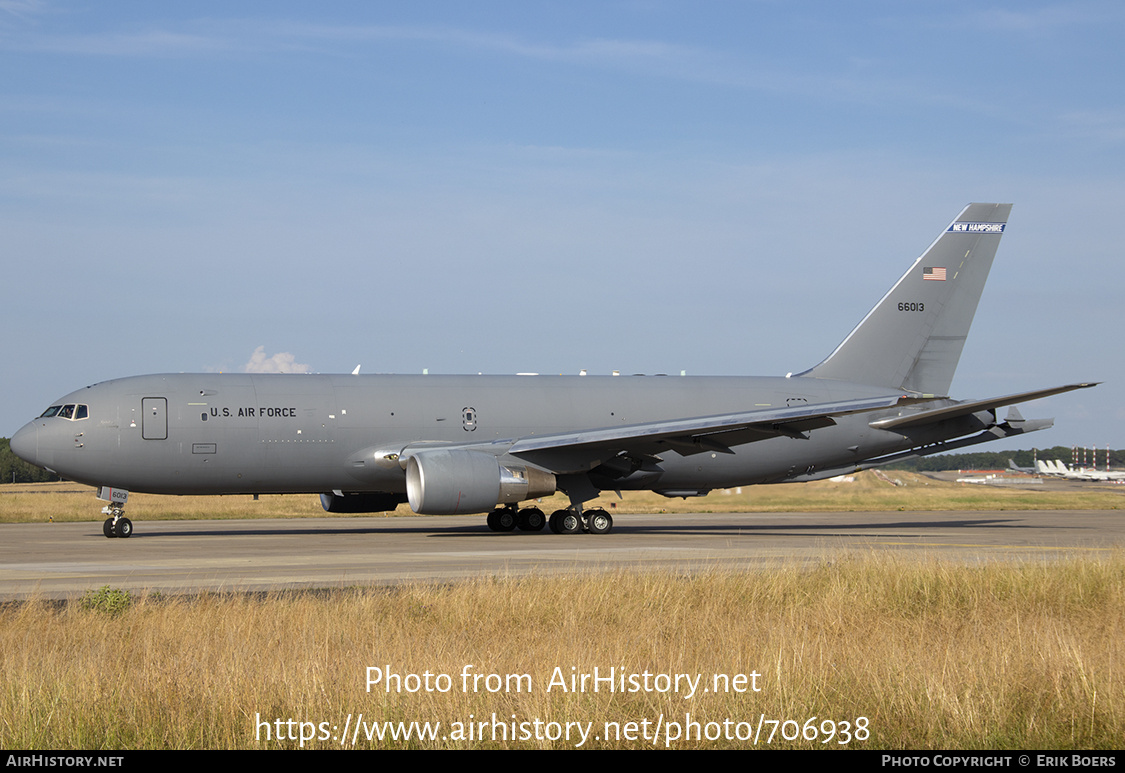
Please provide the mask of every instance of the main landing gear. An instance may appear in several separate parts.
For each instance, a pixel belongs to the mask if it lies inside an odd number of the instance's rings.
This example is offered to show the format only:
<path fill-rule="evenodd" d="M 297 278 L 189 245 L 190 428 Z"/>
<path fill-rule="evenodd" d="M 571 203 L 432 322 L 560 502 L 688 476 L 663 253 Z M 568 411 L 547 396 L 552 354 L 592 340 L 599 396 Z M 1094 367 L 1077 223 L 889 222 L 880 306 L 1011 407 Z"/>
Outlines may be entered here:
<path fill-rule="evenodd" d="M 553 512 L 549 523 L 550 529 L 557 534 L 576 534 L 584 531 L 593 534 L 607 534 L 612 530 L 613 522 L 612 516 L 603 509 L 595 509 L 579 513 L 573 507 Z"/>
<path fill-rule="evenodd" d="M 112 505 L 102 508 L 103 514 L 110 514 L 103 524 L 103 533 L 106 538 L 127 538 L 131 536 L 133 532 L 133 526 L 130 520 L 124 516 L 123 506 Z"/>
<path fill-rule="evenodd" d="M 489 528 L 495 531 L 511 531 L 517 528 L 522 531 L 541 531 L 546 524 L 546 518 L 544 514 L 539 508 L 531 507 L 520 510 L 513 506 L 494 509 L 488 514 L 487 521 Z"/>
<path fill-rule="evenodd" d="M 583 532 L 594 534 L 606 534 L 612 530 L 613 522 L 612 516 L 602 508 L 583 512 L 570 508 L 555 511 L 548 520 L 539 508 L 531 507 L 518 510 L 514 507 L 501 507 L 490 512 L 487 518 L 488 528 L 499 532 L 512 531 L 517 528 L 523 531 L 541 531 L 546 524 L 554 534 L 575 534 Z"/>

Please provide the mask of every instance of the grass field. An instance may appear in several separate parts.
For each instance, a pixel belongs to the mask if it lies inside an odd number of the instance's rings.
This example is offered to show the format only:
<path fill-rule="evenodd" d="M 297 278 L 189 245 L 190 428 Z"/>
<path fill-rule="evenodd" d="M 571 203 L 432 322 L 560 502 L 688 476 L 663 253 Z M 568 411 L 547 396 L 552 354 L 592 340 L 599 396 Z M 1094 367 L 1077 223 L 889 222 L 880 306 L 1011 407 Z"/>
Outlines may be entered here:
<path fill-rule="evenodd" d="M 623 573 L 548 580 L 490 578 L 448 585 L 277 595 L 122 598 L 106 592 L 81 604 L 24 603 L 0 610 L 0 746 L 7 748 L 110 748 L 477 747 L 574 748 L 586 726 L 585 748 L 748 747 L 759 724 L 758 745 L 776 747 L 998 749 L 1119 749 L 1125 727 L 1125 555 L 1107 558 L 1062 563 L 975 567 L 853 555 L 815 569 L 693 575 Z M 565 689 L 571 675 L 594 672 L 638 675 L 637 690 Z M 432 740 L 378 738 L 374 723 L 441 723 Z M 696 692 L 660 684 L 661 674 L 686 674 L 698 680 Z M 367 692 L 368 666 L 380 669 L 379 682 Z M 516 735 L 501 738 L 492 716 Z M 468 721 L 485 721 L 470 738 Z M 489 679 L 461 681 L 463 672 Z"/>
<path fill-rule="evenodd" d="M 91 589 L 83 601 L 13 603 L 0 607 L 0 748 L 41 749 L 226 748 L 710 748 L 787 747 L 913 749 L 1115 749 L 1125 737 L 1125 552 L 1091 558 L 972 566 L 875 554 L 843 553 L 819 566 L 700 574 L 618 572 L 577 577 L 484 578 L 451 584 L 254 595 L 138 596 L 110 588 Z M 1104 487 L 1016 490 L 945 483 L 899 473 L 900 487 L 866 474 L 851 484 L 826 482 L 758 487 L 685 501 L 628 493 L 617 511 L 1063 509 L 1120 507 L 1125 491 Z M 136 519 L 314 517 L 322 514 L 315 496 L 194 498 L 134 495 L 128 505 Z M 101 520 L 92 490 L 67 483 L 0 487 L 0 521 Z M 598 669 L 604 689 L 568 689 L 569 679 Z M 611 668 L 625 690 L 607 691 L 604 678 Z M 380 682 L 368 692 L 369 667 L 379 669 Z"/>
<path fill-rule="evenodd" d="M 905 485 L 895 485 L 871 472 L 863 472 L 851 484 L 828 481 L 758 486 L 716 491 L 703 498 L 670 499 L 648 492 L 624 492 L 622 500 L 610 491 L 586 505 L 626 513 L 681 512 L 812 512 L 911 510 L 927 511 L 1033 509 L 1125 509 L 1125 486 L 1086 484 L 1045 485 L 1016 488 L 963 484 L 939 480 L 912 473 L 886 472 L 885 478 Z M 135 520 L 233 519 L 252 518 L 303 518 L 327 516 L 315 495 L 285 495 L 263 496 L 256 502 L 249 496 L 202 497 L 131 494 L 126 511 Z M 104 519 L 92 488 L 72 483 L 0 485 L 0 523 L 96 521 Z M 568 504 L 562 494 L 544 499 L 539 505 L 547 514 Z M 411 514 L 407 505 L 400 505 L 395 514 Z"/>

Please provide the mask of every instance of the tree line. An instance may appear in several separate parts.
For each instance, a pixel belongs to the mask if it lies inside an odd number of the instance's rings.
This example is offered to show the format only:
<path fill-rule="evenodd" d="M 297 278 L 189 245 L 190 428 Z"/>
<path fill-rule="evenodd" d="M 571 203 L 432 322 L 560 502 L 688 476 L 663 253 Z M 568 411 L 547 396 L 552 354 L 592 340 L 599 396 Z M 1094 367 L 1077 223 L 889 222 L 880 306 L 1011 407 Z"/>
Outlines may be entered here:
<path fill-rule="evenodd" d="M 1007 469 L 1010 459 L 1022 467 L 1033 467 L 1036 459 L 1048 461 L 1057 459 L 1068 465 L 1072 463 L 1072 446 L 1055 446 L 1047 449 L 946 454 L 942 454 L 919 458 L 888 465 L 889 469 L 923 472 L 929 472 L 970 469 Z M 1086 449 L 1086 466 L 1105 470 L 1106 449 L 1102 447 L 1097 449 Z M 1125 450 L 1109 450 L 1109 463 L 1112 468 L 1119 469 L 1125 464 Z M 1083 452 L 1079 447 L 1076 463 L 1082 466 Z"/>
<path fill-rule="evenodd" d="M 15 455 L 10 448 L 9 438 L 0 438 L 0 483 L 25 483 L 59 481 L 60 477 L 40 467 L 27 463 Z"/>

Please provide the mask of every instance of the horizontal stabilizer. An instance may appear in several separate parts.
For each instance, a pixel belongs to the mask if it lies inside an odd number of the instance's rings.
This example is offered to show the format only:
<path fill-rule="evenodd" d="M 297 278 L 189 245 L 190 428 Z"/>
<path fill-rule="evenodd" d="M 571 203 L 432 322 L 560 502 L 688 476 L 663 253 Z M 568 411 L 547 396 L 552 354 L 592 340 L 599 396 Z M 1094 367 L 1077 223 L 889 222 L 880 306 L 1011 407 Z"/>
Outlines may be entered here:
<path fill-rule="evenodd" d="M 1040 419 L 1038 420 L 1024 420 L 1011 424 L 1007 422 L 995 425 L 973 436 L 935 443 L 901 452 L 874 458 L 853 464 L 832 468 L 817 470 L 811 473 L 792 476 L 783 480 L 787 482 L 806 482 L 826 479 L 840 475 L 853 473 L 939 453 L 946 453 L 979 444 L 1053 427 L 1053 419 Z M 1040 460 L 1039 465 L 1045 464 Z"/>

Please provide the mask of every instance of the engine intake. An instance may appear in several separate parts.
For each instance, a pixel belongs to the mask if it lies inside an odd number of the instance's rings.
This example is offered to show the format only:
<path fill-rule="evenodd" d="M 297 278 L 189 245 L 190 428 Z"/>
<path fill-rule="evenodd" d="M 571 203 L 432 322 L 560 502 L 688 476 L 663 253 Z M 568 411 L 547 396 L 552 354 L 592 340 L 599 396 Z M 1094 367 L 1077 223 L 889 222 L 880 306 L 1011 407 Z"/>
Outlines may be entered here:
<path fill-rule="evenodd" d="M 501 504 L 517 503 L 523 500 L 553 494 L 557 487 L 555 475 L 534 467 L 499 463 L 498 457 L 474 451 L 434 449 L 409 456 L 406 468 L 407 496 L 411 508 L 415 513 L 441 515 L 486 512 Z"/>

